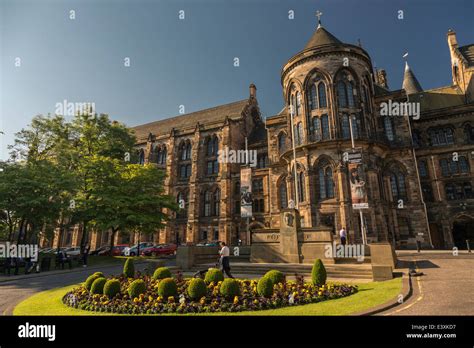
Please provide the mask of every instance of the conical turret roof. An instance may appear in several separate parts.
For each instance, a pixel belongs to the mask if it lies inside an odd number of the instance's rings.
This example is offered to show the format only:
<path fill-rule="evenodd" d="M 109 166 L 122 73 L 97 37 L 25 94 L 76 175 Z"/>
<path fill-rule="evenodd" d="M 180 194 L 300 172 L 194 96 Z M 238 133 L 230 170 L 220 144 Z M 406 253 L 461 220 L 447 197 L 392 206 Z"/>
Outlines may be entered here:
<path fill-rule="evenodd" d="M 325 45 L 332 44 L 342 44 L 342 42 L 324 28 L 320 25 L 319 24 L 317 28 L 315 31 L 308 42 L 307 43 L 304 49 L 307 49 Z"/>
<path fill-rule="evenodd" d="M 408 94 L 414 94 L 423 91 L 422 87 L 421 86 L 416 77 L 409 66 L 407 62 L 406 61 L 404 76 L 402 87 L 406 92 Z"/>

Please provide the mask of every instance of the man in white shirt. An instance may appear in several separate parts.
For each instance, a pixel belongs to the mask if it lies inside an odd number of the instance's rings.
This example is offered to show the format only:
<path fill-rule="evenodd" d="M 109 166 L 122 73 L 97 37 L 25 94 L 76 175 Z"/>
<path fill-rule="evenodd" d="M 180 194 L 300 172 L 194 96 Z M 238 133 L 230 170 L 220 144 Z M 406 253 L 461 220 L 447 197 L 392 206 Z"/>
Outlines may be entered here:
<path fill-rule="evenodd" d="M 346 243 L 347 237 L 347 233 L 344 226 L 343 228 L 342 226 L 342 228 L 339 233 L 340 235 L 341 244 L 344 246 Z"/>
<path fill-rule="evenodd" d="M 221 242 L 221 248 L 219 252 L 220 256 L 220 260 L 222 268 L 222 271 L 226 273 L 226 275 L 230 278 L 234 278 L 230 272 L 230 265 L 229 260 L 230 252 L 229 247 L 225 245 L 227 244 L 225 242 Z"/>

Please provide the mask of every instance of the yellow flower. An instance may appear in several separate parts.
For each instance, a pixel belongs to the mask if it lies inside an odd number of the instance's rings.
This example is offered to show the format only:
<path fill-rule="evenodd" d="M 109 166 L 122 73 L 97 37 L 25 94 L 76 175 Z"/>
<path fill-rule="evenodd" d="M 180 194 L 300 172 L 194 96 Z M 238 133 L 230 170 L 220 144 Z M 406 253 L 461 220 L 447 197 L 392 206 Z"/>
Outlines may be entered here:
<path fill-rule="evenodd" d="M 141 302 L 140 301 L 140 299 L 136 297 L 133 299 L 134 304 L 135 303 Z"/>
<path fill-rule="evenodd" d="M 206 297 L 202 297 L 200 300 L 201 305 L 202 304 L 205 304 L 206 302 Z"/>
<path fill-rule="evenodd" d="M 323 294 L 322 290 L 321 292 L 320 290 L 318 293 L 319 296 L 322 296 Z"/>
<path fill-rule="evenodd" d="M 150 295 L 148 298 L 149 301 L 152 301 L 153 299 L 154 298 Z"/>
<path fill-rule="evenodd" d="M 234 304 L 238 304 L 239 300 L 238 296 L 235 296 L 233 302 Z"/>
<path fill-rule="evenodd" d="M 175 300 L 173 296 L 169 296 L 168 298 L 168 302 L 170 303 L 174 303 L 174 299 Z"/>
<path fill-rule="evenodd" d="M 163 300 L 162 296 L 158 296 L 157 301 L 160 302 Z"/>
<path fill-rule="evenodd" d="M 258 300 L 256 299 L 252 302 L 254 302 L 254 304 L 258 304 Z"/>

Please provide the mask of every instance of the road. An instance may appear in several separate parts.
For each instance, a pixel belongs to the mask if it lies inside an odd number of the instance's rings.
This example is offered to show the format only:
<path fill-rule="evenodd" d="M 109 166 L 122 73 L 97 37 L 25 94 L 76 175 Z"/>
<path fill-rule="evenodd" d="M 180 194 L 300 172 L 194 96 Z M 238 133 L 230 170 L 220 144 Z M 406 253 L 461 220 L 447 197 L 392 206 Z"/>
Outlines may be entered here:
<path fill-rule="evenodd" d="M 403 256 L 399 258 L 410 262 L 415 266 L 418 271 L 423 272 L 422 276 L 412 278 L 413 294 L 407 302 L 390 310 L 377 314 L 381 315 L 474 315 L 474 297 L 471 292 L 474 287 L 474 255 L 463 255 L 455 256 L 447 254 L 428 254 L 424 254 L 413 256 Z"/>
<path fill-rule="evenodd" d="M 116 275 L 122 273 L 123 265 L 113 265 L 111 266 L 104 266 L 100 268 L 88 269 L 78 269 L 67 273 L 43 275 L 37 277 L 34 273 L 31 278 L 15 279 L 8 281 L 0 282 L 0 313 L 3 315 L 11 315 L 14 308 L 20 302 L 38 292 L 50 289 L 77 283 L 82 282 L 91 274 L 97 271 L 101 271 L 106 275 Z M 143 263 L 134 265 L 137 271 L 142 271 L 148 265 Z"/>

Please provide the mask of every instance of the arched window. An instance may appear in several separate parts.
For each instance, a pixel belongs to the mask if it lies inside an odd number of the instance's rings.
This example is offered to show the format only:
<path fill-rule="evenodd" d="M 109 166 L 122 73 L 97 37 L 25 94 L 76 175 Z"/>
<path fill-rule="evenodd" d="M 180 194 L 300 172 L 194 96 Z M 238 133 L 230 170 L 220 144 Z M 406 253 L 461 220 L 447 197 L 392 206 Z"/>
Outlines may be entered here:
<path fill-rule="evenodd" d="M 469 165 L 466 157 L 462 156 L 460 156 L 458 160 L 459 164 L 460 172 L 463 173 L 469 173 Z"/>
<path fill-rule="evenodd" d="M 384 117 L 384 122 L 385 134 L 386 136 L 389 141 L 393 141 L 394 139 L 394 133 L 392 121 L 389 117 Z"/>
<path fill-rule="evenodd" d="M 433 146 L 437 146 L 450 145 L 454 144 L 454 136 L 452 128 L 448 127 L 444 127 L 446 128 L 440 128 L 430 129 L 428 132 L 430 140 L 431 145 Z"/>
<path fill-rule="evenodd" d="M 298 174 L 298 198 L 299 202 L 304 202 L 305 200 L 305 181 L 304 174 L 305 173 L 301 172 L 299 173 Z"/>
<path fill-rule="evenodd" d="M 162 150 L 162 155 L 160 164 L 166 164 L 167 160 L 167 149 L 165 146 Z"/>
<path fill-rule="evenodd" d="M 342 133 L 342 137 L 345 139 L 350 139 L 350 126 L 349 119 L 347 114 L 343 114 L 342 116 L 341 123 Z"/>
<path fill-rule="evenodd" d="M 344 82 L 343 81 L 339 81 L 337 84 L 338 103 L 340 107 L 347 107 L 348 103 L 347 102 L 346 90 L 346 86 Z"/>
<path fill-rule="evenodd" d="M 426 161 L 419 161 L 418 164 L 418 169 L 420 177 L 424 177 L 424 178 L 428 176 L 428 173 Z"/>
<path fill-rule="evenodd" d="M 469 124 L 467 124 L 464 128 L 465 135 L 467 143 L 471 144 L 474 143 L 474 127 L 473 127 Z"/>
<path fill-rule="evenodd" d="M 296 126 L 295 135 L 295 142 L 297 145 L 301 145 L 303 142 L 303 130 L 302 123 L 300 122 L 298 122 Z"/>
<path fill-rule="evenodd" d="M 278 137 L 278 148 L 280 153 L 285 151 L 286 149 L 286 135 L 284 133 L 280 133 Z"/>
<path fill-rule="evenodd" d="M 211 192 L 208 190 L 207 189 L 204 193 L 204 216 L 207 217 L 211 216 Z"/>
<path fill-rule="evenodd" d="M 310 110 L 314 110 L 318 108 L 316 86 L 313 84 L 310 89 L 309 92 L 309 102 Z"/>
<path fill-rule="evenodd" d="M 322 139 L 325 140 L 326 140 L 330 138 L 329 129 L 329 122 L 328 115 L 324 114 L 326 115 L 322 115 L 321 119 L 322 131 Z"/>
<path fill-rule="evenodd" d="M 362 126 L 362 121 L 360 115 L 351 115 L 352 131 L 354 139 L 357 139 L 361 137 L 362 135 L 361 130 L 363 129 Z"/>
<path fill-rule="evenodd" d="M 219 216 L 220 214 L 220 189 L 216 189 L 213 196 L 213 212 L 214 216 Z"/>
<path fill-rule="evenodd" d="M 295 116 L 296 109 L 296 105 L 295 96 L 293 93 L 291 96 L 291 103 L 290 101 L 291 110 Z"/>
<path fill-rule="evenodd" d="M 405 199 L 407 198 L 406 191 L 405 176 L 403 173 L 399 172 L 392 172 L 390 175 L 390 181 L 392 196 L 394 201 L 398 201 L 400 199 Z"/>
<path fill-rule="evenodd" d="M 346 82 L 346 89 L 348 104 L 349 107 L 354 107 L 354 94 L 353 87 L 352 83 L 348 82 Z"/>
<path fill-rule="evenodd" d="M 320 119 L 317 117 L 313 117 L 313 124 L 314 140 L 316 141 L 320 141 L 321 139 L 321 130 Z"/>
<path fill-rule="evenodd" d="M 186 146 L 186 158 L 184 159 L 191 159 L 191 152 L 192 150 L 191 143 L 188 142 Z"/>
<path fill-rule="evenodd" d="M 287 179 L 283 178 L 279 186 L 279 202 L 280 208 L 284 209 L 288 207 L 288 196 L 287 191 L 286 180 Z"/>
<path fill-rule="evenodd" d="M 334 184 L 332 170 L 329 163 L 326 161 L 324 161 L 318 165 L 318 183 L 317 187 L 319 188 L 319 199 L 323 200 L 325 199 L 334 198 Z"/>
<path fill-rule="evenodd" d="M 296 115 L 301 115 L 301 94 L 302 93 L 298 92 L 296 94 Z"/>
<path fill-rule="evenodd" d="M 319 108 L 325 108 L 327 107 L 326 88 L 324 82 L 320 82 L 318 85 L 318 92 Z"/>

